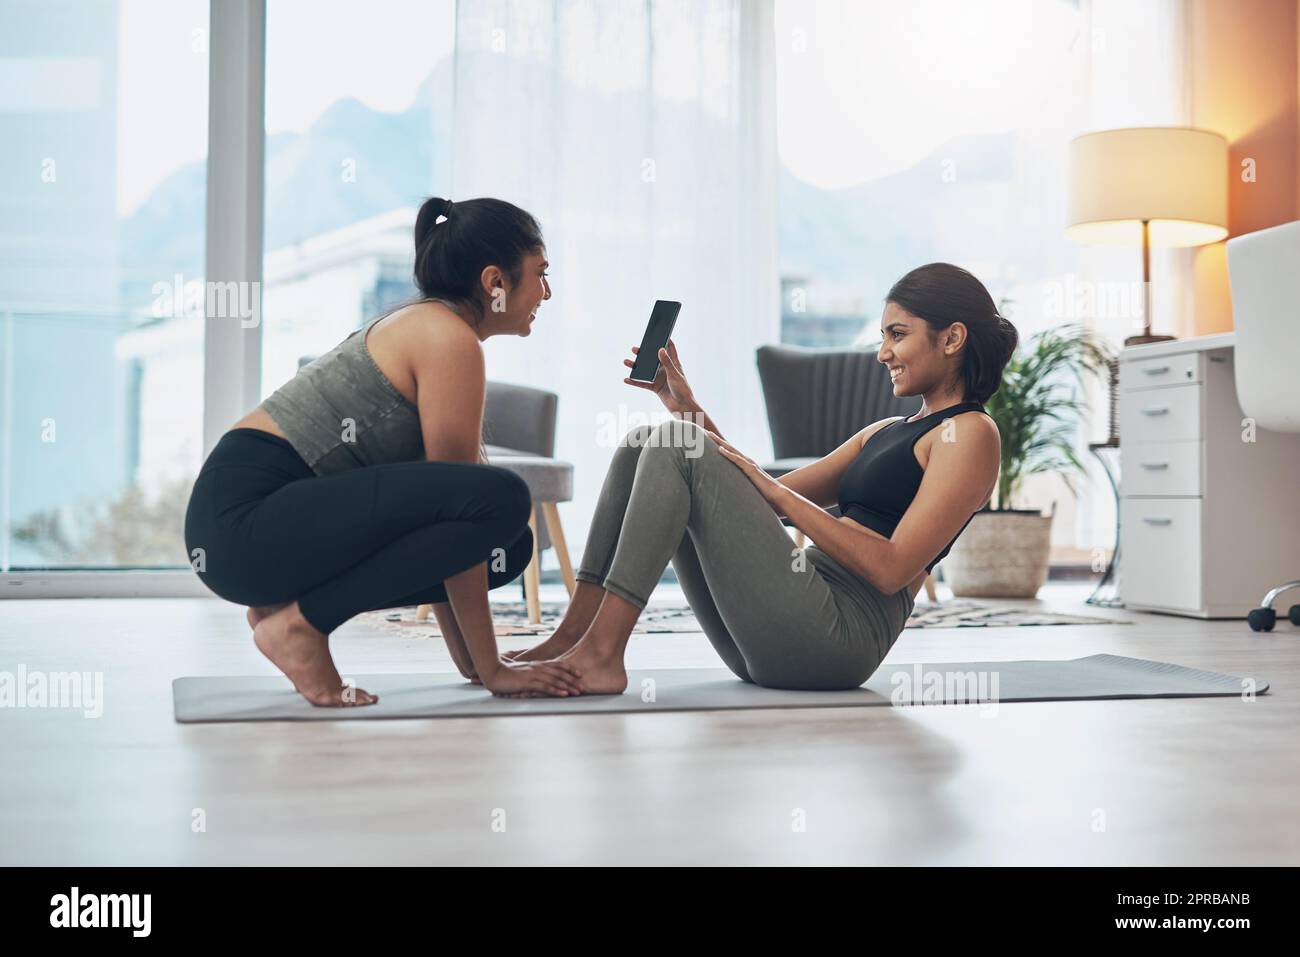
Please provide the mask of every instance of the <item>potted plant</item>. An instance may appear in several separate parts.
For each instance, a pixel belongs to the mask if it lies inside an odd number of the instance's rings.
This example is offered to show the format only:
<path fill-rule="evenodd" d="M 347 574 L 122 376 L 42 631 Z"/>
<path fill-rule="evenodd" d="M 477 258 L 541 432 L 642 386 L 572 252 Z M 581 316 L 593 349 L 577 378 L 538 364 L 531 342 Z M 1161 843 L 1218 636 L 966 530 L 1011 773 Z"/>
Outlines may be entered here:
<path fill-rule="evenodd" d="M 1001 465 L 994 497 L 973 518 L 943 561 L 944 577 L 957 596 L 1034 597 L 1048 575 L 1052 515 L 1037 509 L 1016 507 L 1024 478 L 1035 473 L 1059 472 L 1070 491 L 1077 496 L 1074 479 L 1085 471 L 1074 450 L 1074 436 L 1087 411 L 1078 389 L 1089 375 L 1103 376 L 1113 355 L 1106 344 L 1078 323 L 1043 330 L 1022 343 L 1006 366 L 1000 388 L 984 405 L 1001 433 Z"/>

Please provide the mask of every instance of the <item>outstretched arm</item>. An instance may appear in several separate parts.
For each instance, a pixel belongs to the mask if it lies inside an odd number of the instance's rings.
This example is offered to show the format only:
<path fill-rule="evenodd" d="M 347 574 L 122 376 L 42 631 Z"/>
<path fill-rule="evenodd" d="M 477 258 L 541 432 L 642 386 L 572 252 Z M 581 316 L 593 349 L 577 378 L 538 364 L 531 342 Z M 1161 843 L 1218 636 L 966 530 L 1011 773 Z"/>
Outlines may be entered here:
<path fill-rule="evenodd" d="M 485 365 L 480 339 L 467 325 L 456 320 L 427 325 L 420 331 L 422 339 L 414 350 L 413 371 L 416 382 L 416 400 L 426 455 L 428 461 L 479 463 L 483 410 L 486 388 Z M 500 659 L 488 599 L 487 564 L 485 560 L 443 581 L 457 630 L 473 671 L 493 693 L 543 693 L 561 695 L 581 693 L 581 685 L 570 666 L 552 663 L 507 664 Z M 454 636 L 449 631 L 443 633 L 454 661 L 459 650 L 453 647 Z"/>
<path fill-rule="evenodd" d="M 718 442 L 724 454 L 742 469 L 768 501 L 836 561 L 886 594 L 900 590 L 921 573 L 926 566 L 960 530 L 969 517 L 989 500 L 1000 462 L 1000 439 L 995 426 L 977 416 L 955 417 L 955 441 L 934 443 L 919 491 L 889 540 L 877 537 L 849 517 L 836 518 L 794 490 L 770 478 L 756 464 L 724 442 Z"/>
<path fill-rule="evenodd" d="M 781 478 L 780 483 L 819 505 L 829 505 L 835 502 L 839 478 L 861 449 L 867 438 L 900 416 L 875 422 L 848 439 L 828 455 Z M 670 339 L 666 347 L 659 351 L 660 365 L 653 382 L 649 383 L 625 377 L 624 382 L 635 387 L 654 392 L 669 411 L 676 416 L 691 419 L 714 435 L 721 437 L 720 429 L 698 402 L 685 374 L 674 342 Z M 624 359 L 624 365 L 630 368 L 635 364 L 634 359 Z M 640 350 L 634 345 L 632 350 L 634 358 Z"/>
<path fill-rule="evenodd" d="M 441 633 L 453 662 L 462 676 L 474 683 L 481 684 L 459 626 L 449 602 L 433 603 L 433 610 Z"/>
<path fill-rule="evenodd" d="M 836 503 L 839 481 L 844 472 L 860 453 L 865 443 L 878 430 L 903 416 L 898 416 L 876 422 L 855 434 L 830 453 L 814 462 L 792 471 L 777 480 L 796 494 L 821 507 L 826 507 Z"/>

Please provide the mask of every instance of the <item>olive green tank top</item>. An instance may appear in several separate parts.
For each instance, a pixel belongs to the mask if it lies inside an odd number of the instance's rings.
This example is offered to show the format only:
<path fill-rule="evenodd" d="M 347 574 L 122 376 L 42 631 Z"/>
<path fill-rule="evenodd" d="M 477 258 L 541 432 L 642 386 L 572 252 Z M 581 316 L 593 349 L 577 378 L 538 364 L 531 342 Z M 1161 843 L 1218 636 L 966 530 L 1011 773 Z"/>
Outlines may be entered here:
<path fill-rule="evenodd" d="M 417 407 L 405 398 L 377 366 L 364 340 L 369 329 L 389 313 L 385 313 L 347 336 L 340 344 L 301 368 L 296 375 L 266 398 L 259 406 L 275 421 L 291 445 L 318 476 L 361 467 L 424 459 L 424 444 Z M 446 300 L 432 299 L 442 303 L 457 312 L 456 306 Z"/>

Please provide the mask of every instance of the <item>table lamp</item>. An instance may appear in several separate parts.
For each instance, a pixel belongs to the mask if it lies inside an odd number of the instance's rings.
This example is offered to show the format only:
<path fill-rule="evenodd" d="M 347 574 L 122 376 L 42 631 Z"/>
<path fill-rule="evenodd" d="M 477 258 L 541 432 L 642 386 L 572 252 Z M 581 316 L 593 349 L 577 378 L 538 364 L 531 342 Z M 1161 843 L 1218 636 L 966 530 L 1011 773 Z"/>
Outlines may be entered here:
<path fill-rule="evenodd" d="M 1222 135 L 1205 130 L 1176 127 L 1145 127 L 1108 130 L 1080 135 L 1070 142 L 1069 203 L 1067 237 L 1086 244 L 1141 245 L 1143 270 L 1143 333 L 1125 338 L 1125 345 L 1170 340 L 1175 336 L 1151 334 L 1150 247 L 1189 247 L 1217 242 L 1227 237 L 1228 173 L 1228 144 Z"/>

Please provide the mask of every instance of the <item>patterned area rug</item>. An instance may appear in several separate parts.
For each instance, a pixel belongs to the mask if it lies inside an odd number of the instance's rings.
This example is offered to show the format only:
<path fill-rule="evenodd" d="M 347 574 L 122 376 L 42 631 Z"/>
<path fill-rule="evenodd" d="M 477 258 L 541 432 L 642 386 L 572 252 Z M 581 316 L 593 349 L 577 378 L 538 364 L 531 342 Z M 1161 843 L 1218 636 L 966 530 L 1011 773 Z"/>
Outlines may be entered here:
<path fill-rule="evenodd" d="M 1015 606 L 985 604 L 967 599 L 954 599 L 933 603 L 922 601 L 915 605 L 906 627 L 923 628 L 950 627 L 1001 627 L 1088 624 L 1133 624 L 1132 620 L 1068 614 Z"/>
<path fill-rule="evenodd" d="M 916 604 L 906 628 L 1035 626 L 1081 624 L 1131 624 L 1130 620 L 1066 614 L 1012 606 L 984 604 L 966 599 L 954 599 L 936 603 L 921 601 Z M 497 637 L 523 637 L 550 634 L 558 624 L 567 605 L 561 602 L 542 602 L 541 607 L 541 622 L 535 625 L 528 623 L 525 602 L 494 603 L 492 607 Z M 647 608 L 634 627 L 634 633 L 697 633 L 701 630 L 690 607 L 684 603 L 656 603 Z M 364 613 L 361 618 L 369 623 L 415 637 L 439 637 L 441 631 L 432 615 L 425 621 L 415 620 L 416 607 Z"/>

